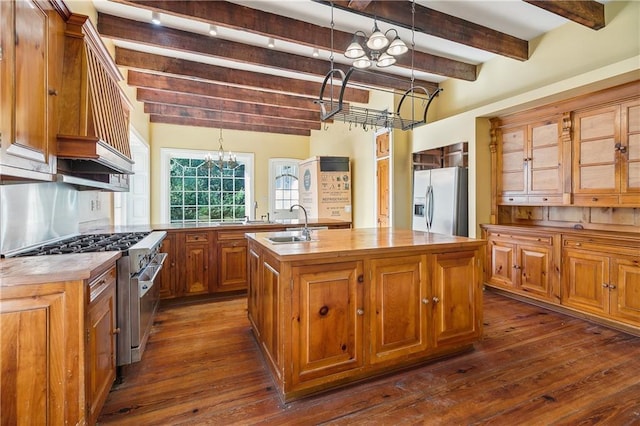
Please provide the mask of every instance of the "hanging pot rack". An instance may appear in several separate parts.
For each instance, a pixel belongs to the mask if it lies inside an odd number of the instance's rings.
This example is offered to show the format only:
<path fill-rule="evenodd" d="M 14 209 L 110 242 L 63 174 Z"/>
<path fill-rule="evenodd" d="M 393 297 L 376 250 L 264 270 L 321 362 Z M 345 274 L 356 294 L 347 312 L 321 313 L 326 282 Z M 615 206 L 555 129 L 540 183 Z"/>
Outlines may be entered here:
<path fill-rule="evenodd" d="M 326 74 L 321 88 L 319 98 L 314 102 L 320 105 L 322 122 L 331 119 L 362 127 L 365 131 L 369 128 L 393 128 L 407 130 L 426 124 L 428 110 L 433 100 L 443 89 L 439 88 L 430 94 L 426 88 L 413 85 L 404 92 L 398 104 L 396 111 L 380 110 L 357 106 L 352 104 L 347 105 L 343 104 L 343 97 L 350 77 L 355 70 L 352 66 L 345 75 L 342 69 L 333 68 Z M 411 118 L 405 118 L 401 116 L 402 107 L 407 99 L 411 99 Z M 351 85 L 373 90 L 388 91 L 386 90 L 360 84 Z M 420 102 L 416 111 L 416 100 Z M 328 88 L 329 94 L 324 93 Z M 340 82 L 339 86 L 334 81 Z M 335 96 L 339 88 L 339 94 Z"/>

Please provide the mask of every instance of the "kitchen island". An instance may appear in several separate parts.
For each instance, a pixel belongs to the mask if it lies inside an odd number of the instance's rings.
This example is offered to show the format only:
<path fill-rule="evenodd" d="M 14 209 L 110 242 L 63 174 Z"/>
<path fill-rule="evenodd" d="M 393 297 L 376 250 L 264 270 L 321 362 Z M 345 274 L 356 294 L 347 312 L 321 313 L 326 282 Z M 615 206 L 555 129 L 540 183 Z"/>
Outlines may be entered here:
<path fill-rule="evenodd" d="M 287 401 L 435 359 L 471 350 L 482 333 L 482 265 L 484 241 L 416 231 L 385 228 L 312 231 L 311 241 L 281 242 L 301 233 L 248 233 L 248 269 L 249 279 L 248 314 L 255 336 L 283 400 Z"/>

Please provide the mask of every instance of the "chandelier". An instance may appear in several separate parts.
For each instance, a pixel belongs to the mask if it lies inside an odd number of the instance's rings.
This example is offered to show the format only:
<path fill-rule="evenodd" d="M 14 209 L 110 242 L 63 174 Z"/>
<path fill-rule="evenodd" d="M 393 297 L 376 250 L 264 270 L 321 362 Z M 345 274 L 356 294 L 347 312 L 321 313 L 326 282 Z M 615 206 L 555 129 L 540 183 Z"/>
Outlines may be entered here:
<path fill-rule="evenodd" d="M 408 51 L 407 45 L 401 40 L 396 29 L 392 28 L 383 33 L 378 27 L 374 19 L 374 25 L 371 36 L 367 37 L 366 33 L 359 30 L 355 32 L 351 43 L 347 48 L 344 54 L 348 59 L 354 59 L 353 66 L 360 69 L 365 69 L 370 67 L 374 62 L 377 67 L 383 68 L 393 65 L 396 61 L 396 56 L 402 55 Z M 392 32 L 396 34 L 391 40 L 387 35 Z M 364 47 L 359 43 L 359 38 L 364 40 Z"/>
<path fill-rule="evenodd" d="M 218 152 L 218 156 L 217 160 L 214 159 L 212 154 L 208 153 L 205 156 L 205 168 L 212 169 L 215 165 L 220 169 L 235 169 L 238 165 L 237 159 L 236 155 L 229 151 L 226 160 L 225 158 L 224 149 L 222 143 L 223 143 L 222 128 L 220 128 L 219 147 Z"/>

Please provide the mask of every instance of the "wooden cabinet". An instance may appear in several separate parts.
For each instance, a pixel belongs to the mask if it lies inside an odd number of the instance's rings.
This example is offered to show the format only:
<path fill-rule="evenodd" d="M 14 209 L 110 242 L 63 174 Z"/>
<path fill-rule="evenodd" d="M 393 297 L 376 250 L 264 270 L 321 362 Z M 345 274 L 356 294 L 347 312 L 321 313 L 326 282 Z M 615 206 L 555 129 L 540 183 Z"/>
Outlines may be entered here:
<path fill-rule="evenodd" d="M 247 290 L 247 242 L 244 236 L 244 232 L 239 232 L 219 232 L 217 246 L 217 263 L 218 275 L 216 291 L 221 292 Z"/>
<path fill-rule="evenodd" d="M 518 231 L 514 229 L 501 229 L 488 230 L 484 229 L 484 237 L 488 242 L 486 276 L 486 281 L 490 284 L 505 289 L 533 297 L 546 300 L 557 300 L 555 288 L 557 287 L 558 276 L 554 272 L 554 254 L 559 248 L 558 238 L 551 233 L 546 233 L 539 231 L 528 232 Z"/>
<path fill-rule="evenodd" d="M 562 302 L 565 306 L 596 314 L 604 318 L 630 324 L 640 328 L 640 254 L 640 244 L 633 247 L 622 247 L 607 241 L 569 237 L 563 240 L 563 257 L 564 273 Z"/>
<path fill-rule="evenodd" d="M 573 178 L 574 205 L 640 205 L 640 117 L 640 98 L 620 103 L 574 113 Z"/>
<path fill-rule="evenodd" d="M 498 154 L 497 174 L 498 194 L 498 204 L 562 204 L 563 182 L 562 168 L 561 119 L 556 117 L 524 124 L 513 125 L 500 121 L 495 121 L 493 125 L 499 127 L 497 146 Z"/>
<path fill-rule="evenodd" d="M 29 266 L 20 275 L 18 284 L 2 285 L 0 293 L 0 323 L 1 373 L 0 424 L 36 424 L 40 425 L 77 424 L 94 424 L 115 378 L 115 282 L 116 278 L 115 259 L 104 266 L 97 266 L 89 279 L 72 279 L 68 273 L 64 281 L 51 282 L 41 281 L 29 284 Z M 13 270 L 24 269 L 21 265 L 14 264 Z M 49 260 L 37 259 L 46 264 Z M 5 283 L 13 277 L 5 278 Z"/>
<path fill-rule="evenodd" d="M 479 265 L 481 260 L 474 251 L 462 251 L 453 253 L 440 253 L 433 255 L 432 279 L 433 335 L 436 347 L 459 344 L 470 341 L 481 335 L 482 301 L 481 289 L 477 286 L 469 284 L 481 281 Z M 422 303 L 428 303 L 423 298 Z"/>
<path fill-rule="evenodd" d="M 186 230 L 168 230 L 161 251 L 167 253 L 168 257 L 161 272 L 160 280 L 161 298 L 166 299 L 210 294 L 213 295 L 247 291 L 248 287 L 248 261 L 249 257 L 245 235 L 246 232 L 284 231 L 286 226 L 244 225 L 220 229 L 216 227 Z M 330 228 L 350 228 L 347 222 L 326 225 Z"/>
<path fill-rule="evenodd" d="M 292 307 L 293 313 L 298 319 L 292 330 L 293 385 L 313 379 L 335 374 L 363 366 L 364 359 L 362 332 L 364 310 L 363 306 L 362 271 L 362 262 L 354 261 L 317 265 L 301 266 L 292 268 L 293 293 L 292 298 L 293 302 Z"/>
<path fill-rule="evenodd" d="M 89 302 L 86 317 L 86 342 L 87 346 L 86 361 L 86 391 L 88 424 L 95 424 L 116 376 L 116 335 L 119 331 L 116 327 L 115 307 L 116 287 L 116 271 L 115 267 L 89 283 L 88 289 L 90 293 Z"/>
<path fill-rule="evenodd" d="M 311 253 L 302 254 L 285 249 L 282 256 L 277 248 L 268 248 L 249 236 L 249 289 L 248 314 L 256 339 L 285 401 L 402 367 L 466 350 L 482 334 L 481 277 L 482 242 L 469 240 L 467 247 L 450 247 L 439 250 L 437 246 L 408 246 L 380 253 L 370 249 L 354 253 L 350 250 L 327 252 L 325 247 L 319 248 L 319 254 Z M 337 238 L 329 244 L 342 247 L 340 241 L 361 239 L 337 231 L 325 231 L 319 238 Z M 402 234 L 399 230 L 387 229 L 383 232 Z"/>
<path fill-rule="evenodd" d="M 64 20 L 48 2 L 31 0 L 0 2 L 1 43 L 0 60 L 0 82 L 3 89 L 0 93 L 0 108 L 3 112 L 0 118 L 0 176 L 4 179 L 16 178 L 21 179 L 52 181 L 56 170 L 55 150 L 57 129 L 58 125 L 55 104 L 55 98 L 60 88 L 62 69 L 62 54 L 64 39 Z"/>
<path fill-rule="evenodd" d="M 184 279 L 181 283 L 179 294 L 186 296 L 204 294 L 209 293 L 214 288 L 216 275 L 213 260 L 213 253 L 215 249 L 215 237 L 213 233 L 205 232 L 188 232 L 184 234 L 184 243 L 183 247 L 185 260 L 183 275 Z"/>
<path fill-rule="evenodd" d="M 370 297 L 369 305 L 373 307 L 370 312 L 370 363 L 377 363 L 396 358 L 401 358 L 413 353 L 426 351 L 429 344 L 428 340 L 430 323 L 428 305 L 429 303 L 426 254 L 396 258 L 374 259 L 370 261 L 371 282 L 368 286 Z"/>

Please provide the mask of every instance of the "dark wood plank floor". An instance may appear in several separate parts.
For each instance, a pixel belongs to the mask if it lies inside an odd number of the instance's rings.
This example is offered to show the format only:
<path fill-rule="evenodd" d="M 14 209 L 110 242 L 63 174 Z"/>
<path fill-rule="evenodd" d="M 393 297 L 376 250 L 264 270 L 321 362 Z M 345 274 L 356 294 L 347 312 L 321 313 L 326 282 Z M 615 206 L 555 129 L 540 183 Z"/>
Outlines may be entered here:
<path fill-rule="evenodd" d="M 288 404 L 281 404 L 252 336 L 246 314 L 246 299 L 161 307 L 143 361 L 128 368 L 126 381 L 112 390 L 99 419 L 99 424 L 138 425 L 320 424 L 391 425 L 462 425 L 481 424 L 504 425 L 625 425 L 640 424 L 640 338 L 567 316 L 515 301 L 487 291 L 485 295 L 484 339 L 470 353 Z"/>

